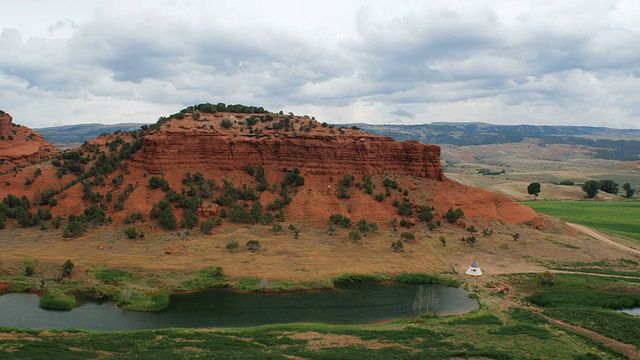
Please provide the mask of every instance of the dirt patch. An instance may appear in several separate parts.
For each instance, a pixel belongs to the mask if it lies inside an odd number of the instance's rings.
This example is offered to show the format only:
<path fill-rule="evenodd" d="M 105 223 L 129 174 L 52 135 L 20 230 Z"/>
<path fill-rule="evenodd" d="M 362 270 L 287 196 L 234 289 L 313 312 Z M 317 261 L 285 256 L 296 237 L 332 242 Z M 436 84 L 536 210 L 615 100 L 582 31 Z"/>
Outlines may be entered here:
<path fill-rule="evenodd" d="M 28 334 L 22 333 L 10 332 L 12 333 L 0 332 L 0 341 L 7 340 L 14 340 L 35 341 L 42 341 L 41 339 L 37 338 L 34 337 Z"/>
<path fill-rule="evenodd" d="M 376 340 L 364 340 L 358 337 L 349 335 L 327 334 L 323 334 L 316 332 L 306 332 L 302 333 L 289 334 L 290 339 L 303 340 L 307 340 L 308 342 L 307 347 L 309 350 L 316 351 L 328 348 L 340 348 L 352 346 L 361 346 L 370 349 L 381 349 L 390 347 L 394 347 L 414 351 L 420 351 L 413 348 L 401 344 L 395 343 L 383 342 Z"/>
<path fill-rule="evenodd" d="M 197 343 L 204 342 L 204 340 L 193 339 L 175 338 L 173 340 L 174 342 L 183 343 Z"/>

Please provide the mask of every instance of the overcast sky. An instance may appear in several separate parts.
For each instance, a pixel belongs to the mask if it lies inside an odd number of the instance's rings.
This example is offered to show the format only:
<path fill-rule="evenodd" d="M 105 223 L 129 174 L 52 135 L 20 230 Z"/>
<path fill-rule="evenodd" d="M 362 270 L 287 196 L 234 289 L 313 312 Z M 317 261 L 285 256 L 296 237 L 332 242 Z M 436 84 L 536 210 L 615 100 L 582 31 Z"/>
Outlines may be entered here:
<path fill-rule="evenodd" d="M 269 110 L 307 114 L 328 122 L 404 123 L 409 124 L 448 121 L 476 121 L 500 124 L 547 124 L 604 126 L 620 128 L 640 128 L 640 1 L 533 0 L 529 1 L 472 0 L 464 1 L 313 1 L 97 0 L 0 0 L 0 109 L 12 114 L 17 123 L 35 127 L 82 123 L 152 122 L 194 103 L 220 102 L 262 106 Z"/>

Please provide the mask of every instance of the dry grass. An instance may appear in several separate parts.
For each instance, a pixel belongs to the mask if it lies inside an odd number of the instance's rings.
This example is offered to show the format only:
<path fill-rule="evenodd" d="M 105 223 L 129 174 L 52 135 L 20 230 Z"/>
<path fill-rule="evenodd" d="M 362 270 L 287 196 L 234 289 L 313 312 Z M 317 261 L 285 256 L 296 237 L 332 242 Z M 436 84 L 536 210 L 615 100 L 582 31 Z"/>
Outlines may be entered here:
<path fill-rule="evenodd" d="M 245 277 L 257 277 L 271 280 L 306 281 L 331 278 L 346 273 L 382 274 L 393 275 L 404 273 L 450 273 L 452 264 L 460 275 L 477 256 L 485 275 L 545 271 L 545 264 L 552 262 L 592 262 L 622 258 L 633 259 L 632 255 L 586 236 L 565 231 L 559 222 L 551 220 L 537 223 L 542 230 L 534 230 L 530 226 L 493 223 L 474 223 L 479 230 L 485 227 L 496 229 L 492 237 L 477 235 L 479 242 L 472 248 L 458 240 L 469 233 L 457 227 L 446 225 L 432 232 L 422 224 L 410 230 L 416 233 L 417 241 L 405 243 L 404 252 L 396 253 L 391 250 L 390 243 L 399 239 L 402 228 L 397 231 L 382 229 L 379 233 L 370 235 L 355 243 L 348 239 L 348 230 L 340 229 L 336 234 L 328 235 L 325 230 L 294 224 L 302 231 L 298 240 L 287 229 L 280 234 L 272 234 L 269 226 L 244 226 L 229 224 L 214 230 L 214 234 L 206 237 L 197 233 L 182 240 L 177 233 L 155 232 L 151 229 L 145 229 L 146 237 L 140 240 L 128 240 L 120 229 L 102 227 L 92 230 L 82 238 L 65 241 L 57 230 L 39 231 L 11 228 L 0 232 L 0 247 L 7 250 L 0 253 L 0 269 L 5 268 L 14 273 L 20 272 L 20 263 L 27 258 L 36 259 L 40 265 L 35 276 L 54 276 L 65 260 L 70 259 L 75 262 L 74 278 L 82 280 L 84 272 L 96 266 L 134 270 L 155 274 L 157 281 L 168 283 L 179 281 L 181 276 L 212 266 L 220 266 L 232 282 Z M 259 240 L 264 250 L 256 253 L 248 251 L 244 244 L 250 240 Z M 241 247 L 232 253 L 224 246 L 230 241 L 237 241 Z M 446 236 L 447 244 L 444 248 L 439 240 L 440 235 Z M 520 239 L 514 243 L 511 233 L 521 233 Z M 169 249 L 176 250 L 171 256 L 164 253 Z M 104 251 L 98 248 L 104 244 Z"/>

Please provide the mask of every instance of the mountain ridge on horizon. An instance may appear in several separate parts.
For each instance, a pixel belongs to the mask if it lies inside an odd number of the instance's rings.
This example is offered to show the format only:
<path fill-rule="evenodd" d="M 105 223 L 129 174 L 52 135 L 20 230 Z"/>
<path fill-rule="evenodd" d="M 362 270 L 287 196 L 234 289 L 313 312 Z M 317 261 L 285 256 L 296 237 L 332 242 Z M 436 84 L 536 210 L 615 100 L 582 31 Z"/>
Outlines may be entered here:
<path fill-rule="evenodd" d="M 523 142 L 528 139 L 535 139 L 543 144 L 566 144 L 593 148 L 598 157 L 615 160 L 628 161 L 640 160 L 640 129 L 618 129 L 602 127 L 564 125 L 499 125 L 475 122 L 465 123 L 439 122 L 430 124 L 394 125 L 388 124 L 380 125 L 361 123 L 335 124 L 336 126 L 357 127 L 377 135 L 389 136 L 399 141 L 415 140 L 427 144 L 462 146 L 472 146 Z M 33 129 L 41 134 L 50 142 L 60 148 L 73 148 L 102 134 L 118 131 L 132 131 L 150 123 L 127 123 L 109 124 L 92 123 L 57 126 Z"/>

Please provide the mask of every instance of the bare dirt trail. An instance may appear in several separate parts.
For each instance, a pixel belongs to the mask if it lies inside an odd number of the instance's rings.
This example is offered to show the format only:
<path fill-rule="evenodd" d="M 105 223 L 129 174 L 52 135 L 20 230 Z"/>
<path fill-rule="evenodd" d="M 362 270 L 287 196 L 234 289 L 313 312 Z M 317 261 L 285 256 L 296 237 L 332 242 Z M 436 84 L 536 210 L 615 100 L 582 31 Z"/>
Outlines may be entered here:
<path fill-rule="evenodd" d="M 635 249 L 621 244 L 614 241 L 586 226 L 572 223 L 566 223 L 571 227 L 588 235 L 599 240 L 624 250 L 640 255 L 640 250 Z"/>

